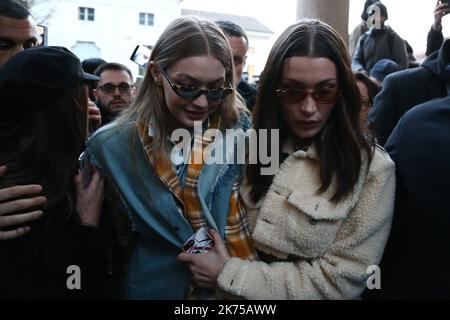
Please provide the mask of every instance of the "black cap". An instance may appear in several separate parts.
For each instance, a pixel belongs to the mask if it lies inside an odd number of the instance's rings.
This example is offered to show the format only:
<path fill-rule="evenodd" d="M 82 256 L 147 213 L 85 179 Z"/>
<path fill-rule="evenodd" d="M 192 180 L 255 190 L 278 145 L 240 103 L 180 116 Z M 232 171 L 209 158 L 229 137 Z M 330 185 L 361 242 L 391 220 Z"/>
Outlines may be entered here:
<path fill-rule="evenodd" d="M 86 59 L 81 62 L 82 68 L 84 71 L 89 73 L 94 74 L 95 70 L 100 66 L 107 63 L 106 61 L 100 58 L 90 58 Z"/>
<path fill-rule="evenodd" d="M 58 98 L 66 94 L 79 85 L 87 81 L 97 81 L 101 79 L 94 75 L 83 72 L 80 60 L 71 52 L 65 48 L 61 47 L 50 47 L 40 47 L 27 49 L 15 55 L 0 70 L 0 97 L 8 101 L 27 102 L 49 101 L 53 99 Z"/>

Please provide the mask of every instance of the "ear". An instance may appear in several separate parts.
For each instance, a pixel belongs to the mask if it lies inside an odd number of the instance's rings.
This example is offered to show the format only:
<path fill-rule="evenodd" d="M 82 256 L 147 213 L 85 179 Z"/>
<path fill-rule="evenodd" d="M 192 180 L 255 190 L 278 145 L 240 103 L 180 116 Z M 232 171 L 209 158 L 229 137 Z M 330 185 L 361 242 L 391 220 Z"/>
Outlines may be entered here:
<path fill-rule="evenodd" d="M 162 85 L 162 78 L 161 80 L 162 75 L 160 70 L 158 66 L 154 61 L 150 61 L 148 68 L 153 78 L 154 82 L 158 85 Z"/>
<path fill-rule="evenodd" d="M 244 67 L 246 65 L 247 55 L 246 55 L 244 59 L 243 63 Z"/>

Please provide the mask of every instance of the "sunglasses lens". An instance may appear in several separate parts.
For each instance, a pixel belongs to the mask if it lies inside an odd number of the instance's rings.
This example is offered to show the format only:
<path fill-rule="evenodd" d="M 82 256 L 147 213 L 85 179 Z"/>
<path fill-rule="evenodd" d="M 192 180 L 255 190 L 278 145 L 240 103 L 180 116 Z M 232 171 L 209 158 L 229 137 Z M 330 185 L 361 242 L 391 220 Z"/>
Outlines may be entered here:
<path fill-rule="evenodd" d="M 298 90 L 279 90 L 278 92 L 277 90 L 277 95 L 280 100 L 280 101 L 290 103 L 296 103 L 300 102 L 304 100 L 306 96 L 306 93 L 302 91 Z"/>
<path fill-rule="evenodd" d="M 117 86 L 120 92 L 123 93 L 128 93 L 130 91 L 131 87 L 129 84 L 125 83 L 122 83 Z"/>
<path fill-rule="evenodd" d="M 129 93 L 132 87 L 132 86 L 127 83 L 121 83 L 118 85 L 108 83 L 100 87 L 100 88 L 104 93 L 111 94 L 115 92 L 116 87 L 118 88 L 119 92 L 123 94 L 125 93 Z"/>
<path fill-rule="evenodd" d="M 322 89 L 324 90 L 319 90 L 315 92 L 315 97 L 318 102 L 325 103 L 333 103 L 335 102 L 339 92 L 337 89 Z"/>
<path fill-rule="evenodd" d="M 305 100 L 309 92 L 305 91 L 296 89 L 281 89 L 276 91 L 278 97 L 280 101 L 287 103 L 299 103 Z M 331 88 L 329 89 L 323 89 L 315 91 L 312 94 L 313 98 L 315 99 L 317 103 L 325 103 L 323 104 L 335 103 L 339 95 L 339 90 L 336 88 Z"/>
<path fill-rule="evenodd" d="M 180 87 L 175 90 L 178 95 L 183 98 L 188 99 L 193 99 L 197 98 L 200 94 L 200 90 L 195 88 L 187 87 Z"/>
<path fill-rule="evenodd" d="M 106 93 L 110 93 L 114 92 L 115 88 L 115 86 L 111 84 L 106 84 L 101 87 L 102 91 L 104 91 Z"/>
<path fill-rule="evenodd" d="M 225 95 L 225 89 L 216 89 L 212 90 L 209 90 L 207 94 L 207 98 L 211 100 L 218 100 L 223 99 L 223 98 Z"/>

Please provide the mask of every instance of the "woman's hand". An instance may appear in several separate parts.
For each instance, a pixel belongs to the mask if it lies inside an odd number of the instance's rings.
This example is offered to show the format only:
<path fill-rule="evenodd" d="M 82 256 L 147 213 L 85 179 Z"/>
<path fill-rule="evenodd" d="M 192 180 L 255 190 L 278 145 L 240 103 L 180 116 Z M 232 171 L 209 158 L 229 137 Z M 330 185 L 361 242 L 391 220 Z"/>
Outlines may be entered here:
<path fill-rule="evenodd" d="M 104 181 L 97 170 L 94 167 L 91 181 L 86 188 L 83 187 L 82 176 L 80 169 L 75 177 L 75 183 L 77 195 L 76 202 L 76 206 L 82 225 L 85 225 L 93 227 L 98 227 L 100 220 L 104 195 Z"/>
<path fill-rule="evenodd" d="M 222 268 L 225 263 L 230 257 L 227 250 L 222 241 L 219 234 L 214 229 L 209 231 L 213 238 L 215 245 L 208 253 L 198 254 L 190 254 L 182 252 L 178 255 L 178 259 L 183 262 L 187 263 L 190 270 L 193 275 L 193 281 L 199 286 L 205 288 L 215 289 L 217 285 L 217 279 Z"/>
<path fill-rule="evenodd" d="M 43 206 L 48 200 L 42 196 L 30 197 L 33 195 L 40 193 L 43 188 L 39 185 L 25 185 L 23 186 L 17 186 L 1 189 L 0 190 L 0 228 L 14 226 L 22 224 L 41 218 L 43 215 L 43 211 L 37 210 L 25 213 L 10 215 L 16 212 L 20 212 L 32 208 Z M 32 229 L 28 226 L 24 226 L 8 231 L 0 231 L 0 240 L 7 240 L 19 237 L 25 234 Z M 6 166 L 0 166 L 0 178 L 3 177 L 7 170 Z M 29 198 L 13 200 L 27 195 Z"/>

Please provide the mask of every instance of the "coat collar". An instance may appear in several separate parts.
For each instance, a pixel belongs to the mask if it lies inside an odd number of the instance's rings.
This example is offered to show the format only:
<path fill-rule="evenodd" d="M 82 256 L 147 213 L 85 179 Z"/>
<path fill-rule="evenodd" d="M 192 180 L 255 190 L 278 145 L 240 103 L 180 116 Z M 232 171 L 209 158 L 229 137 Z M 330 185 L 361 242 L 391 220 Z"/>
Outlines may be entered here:
<path fill-rule="evenodd" d="M 306 150 L 301 150 L 303 149 L 296 150 L 294 141 L 292 137 L 293 136 L 289 136 L 284 143 L 282 147 L 282 153 L 288 154 L 290 156 L 296 157 L 301 159 L 305 159 L 308 158 L 314 160 L 319 160 L 317 152 L 317 148 L 313 142 Z"/>

